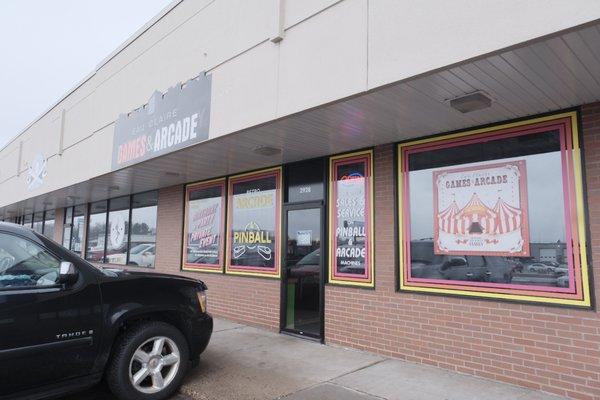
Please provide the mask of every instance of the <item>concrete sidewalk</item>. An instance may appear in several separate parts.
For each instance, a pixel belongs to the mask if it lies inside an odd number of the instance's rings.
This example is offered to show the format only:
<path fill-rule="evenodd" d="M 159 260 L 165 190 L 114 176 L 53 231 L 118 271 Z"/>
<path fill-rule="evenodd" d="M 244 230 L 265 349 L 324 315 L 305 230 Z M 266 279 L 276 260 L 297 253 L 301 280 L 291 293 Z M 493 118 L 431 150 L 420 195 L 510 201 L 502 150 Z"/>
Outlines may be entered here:
<path fill-rule="evenodd" d="M 562 398 L 523 388 L 451 372 L 442 369 L 385 358 L 374 354 L 325 345 L 217 319 L 215 323 L 215 332 L 208 348 L 201 358 L 199 366 L 188 374 L 181 392 L 185 395 L 198 400 L 244 399 L 327 400 L 333 399 L 356 400 L 386 399 L 395 400 L 561 400 Z"/>

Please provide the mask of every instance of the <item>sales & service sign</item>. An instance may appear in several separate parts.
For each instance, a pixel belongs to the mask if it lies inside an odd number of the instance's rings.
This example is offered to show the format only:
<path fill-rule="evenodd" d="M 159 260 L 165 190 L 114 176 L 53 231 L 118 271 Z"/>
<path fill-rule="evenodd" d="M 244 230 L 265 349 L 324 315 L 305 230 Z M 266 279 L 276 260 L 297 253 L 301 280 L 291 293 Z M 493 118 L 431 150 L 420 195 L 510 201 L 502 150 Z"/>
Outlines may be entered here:
<path fill-rule="evenodd" d="M 525 159 L 507 162 L 452 169 L 435 170 L 433 174 L 434 198 L 434 250 L 436 254 L 455 255 L 524 256 L 529 256 L 529 239 L 527 203 L 526 166 Z"/>
<path fill-rule="evenodd" d="M 127 115 L 121 114 L 115 124 L 112 160 L 112 171 L 125 167 L 190 146 L 208 139 L 210 120 L 211 88 L 211 77 L 201 73 L 200 76 L 189 81 L 184 85 L 176 85 L 163 94 L 157 91 L 152 96 L 147 105 L 136 110 Z"/>
<path fill-rule="evenodd" d="M 329 283 L 362 286 L 373 286 L 372 235 L 372 194 L 371 190 L 372 164 L 372 151 L 365 151 L 352 154 L 333 157 L 330 160 L 331 187 L 330 194 L 331 213 L 330 218 L 330 270 Z"/>

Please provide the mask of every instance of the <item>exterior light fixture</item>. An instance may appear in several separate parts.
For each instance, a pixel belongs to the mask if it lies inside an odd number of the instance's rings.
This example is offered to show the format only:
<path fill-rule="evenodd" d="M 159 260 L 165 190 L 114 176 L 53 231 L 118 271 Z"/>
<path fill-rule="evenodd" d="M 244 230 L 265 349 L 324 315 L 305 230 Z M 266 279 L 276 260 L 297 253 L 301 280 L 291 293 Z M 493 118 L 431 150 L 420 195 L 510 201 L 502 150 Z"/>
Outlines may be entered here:
<path fill-rule="evenodd" d="M 281 154 L 282 150 L 279 148 L 268 146 L 261 146 L 254 148 L 253 151 L 256 155 L 257 154 L 265 156 L 272 156 L 276 155 Z"/>
<path fill-rule="evenodd" d="M 492 102 L 492 98 L 488 95 L 482 91 L 478 91 L 469 94 L 452 99 L 448 101 L 451 107 L 463 113 L 467 113 L 491 107 Z"/>

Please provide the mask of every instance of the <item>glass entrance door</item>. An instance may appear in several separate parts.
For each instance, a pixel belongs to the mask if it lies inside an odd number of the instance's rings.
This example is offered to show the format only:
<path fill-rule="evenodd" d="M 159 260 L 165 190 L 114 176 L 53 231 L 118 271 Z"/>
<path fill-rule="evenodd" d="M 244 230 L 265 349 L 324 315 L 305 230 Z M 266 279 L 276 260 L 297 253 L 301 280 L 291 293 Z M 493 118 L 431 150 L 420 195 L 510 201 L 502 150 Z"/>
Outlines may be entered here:
<path fill-rule="evenodd" d="M 283 282 L 283 297 L 282 328 L 286 331 L 321 339 L 323 330 L 322 316 L 323 276 L 323 260 L 322 237 L 323 229 L 322 208 L 320 204 L 315 206 L 302 206 L 286 207 L 285 215 L 286 219 L 286 246 Z"/>

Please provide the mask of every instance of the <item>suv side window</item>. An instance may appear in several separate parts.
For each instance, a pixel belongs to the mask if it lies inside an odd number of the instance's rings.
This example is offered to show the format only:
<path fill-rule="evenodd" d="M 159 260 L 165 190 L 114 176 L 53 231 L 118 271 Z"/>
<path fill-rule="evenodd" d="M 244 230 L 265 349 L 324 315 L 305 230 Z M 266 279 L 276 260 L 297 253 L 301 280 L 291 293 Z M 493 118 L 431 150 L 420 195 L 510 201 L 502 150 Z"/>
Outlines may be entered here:
<path fill-rule="evenodd" d="M 34 243 L 26 239 L 6 233 L 0 233 L 0 290 L 18 287 L 34 287 L 54 285 L 58 281 L 59 273 L 60 261 L 45 249 Z"/>

